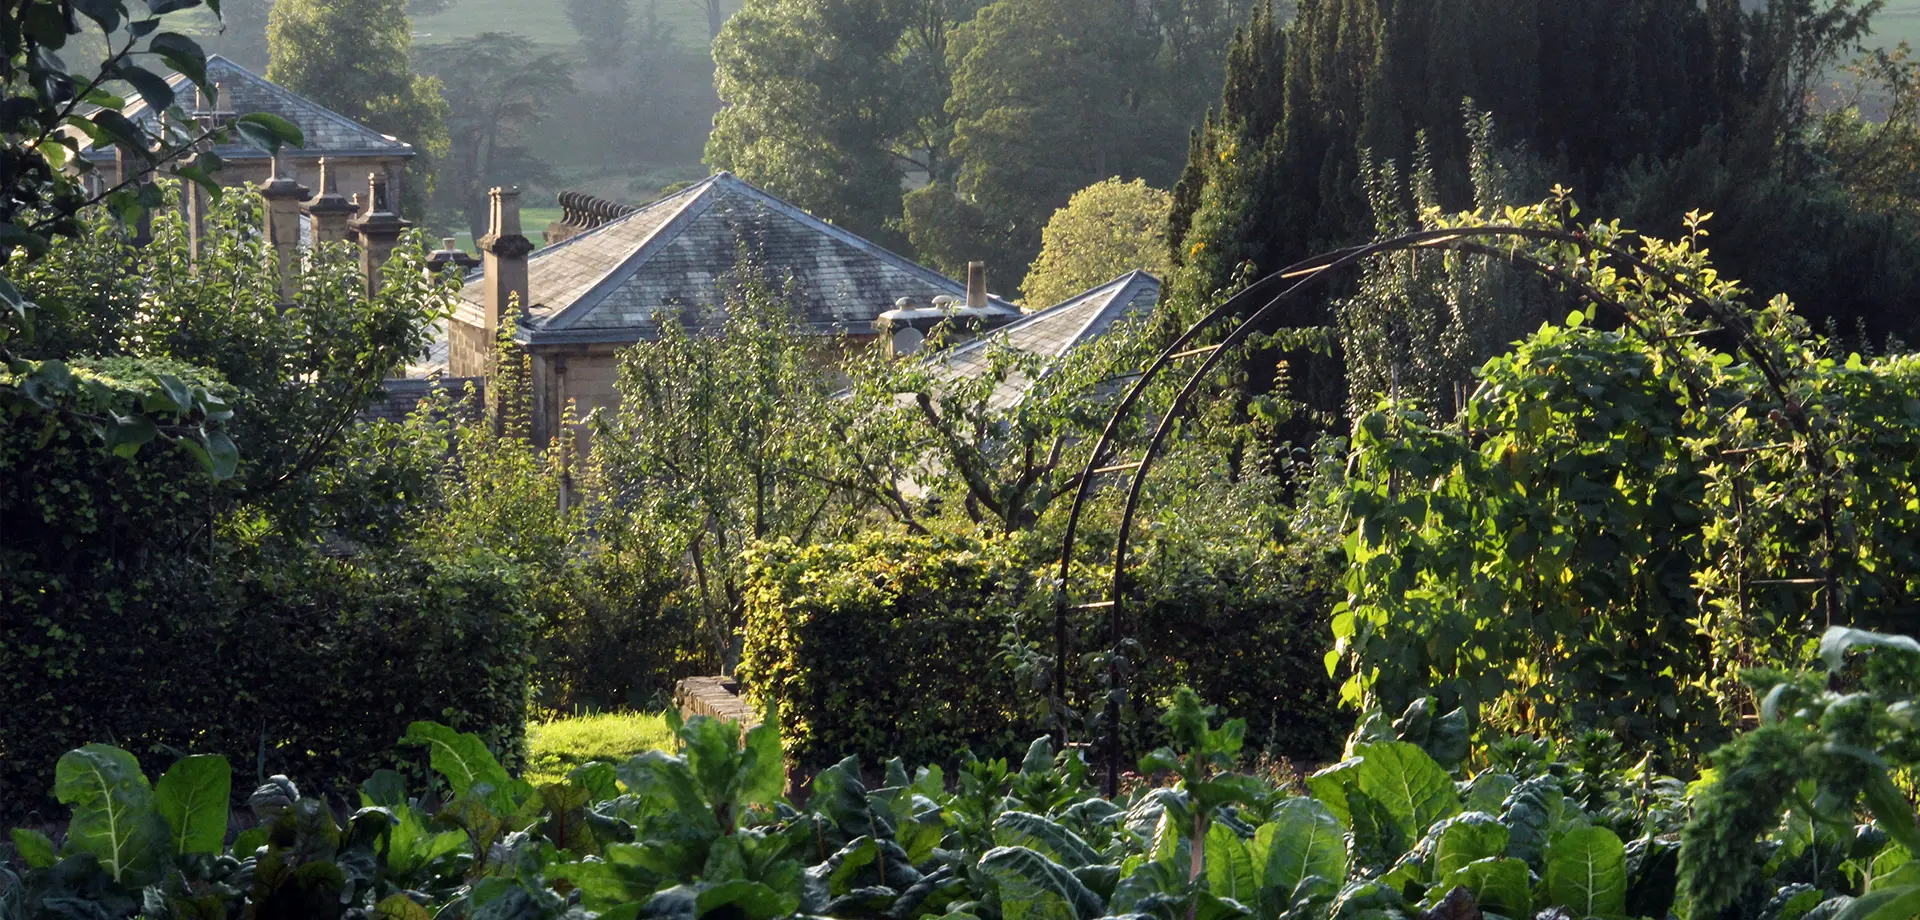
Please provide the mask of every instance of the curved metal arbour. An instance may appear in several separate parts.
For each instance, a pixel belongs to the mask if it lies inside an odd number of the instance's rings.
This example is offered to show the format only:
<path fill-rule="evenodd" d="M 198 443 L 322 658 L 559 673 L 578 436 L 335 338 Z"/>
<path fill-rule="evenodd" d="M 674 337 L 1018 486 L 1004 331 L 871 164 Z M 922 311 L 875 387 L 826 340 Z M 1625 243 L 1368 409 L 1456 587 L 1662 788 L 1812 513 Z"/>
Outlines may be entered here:
<path fill-rule="evenodd" d="M 1611 312 L 1618 321 L 1640 332 L 1640 319 L 1630 305 L 1619 302 L 1563 268 L 1501 243 L 1571 244 L 1595 260 L 1652 277 L 1704 311 L 1727 332 L 1781 401 L 1786 402 L 1786 376 L 1764 349 L 1744 305 L 1707 296 L 1696 287 L 1624 249 L 1598 243 L 1580 231 L 1516 226 L 1486 226 L 1424 230 L 1312 257 L 1267 276 L 1239 292 L 1190 327 L 1155 357 L 1120 399 L 1089 456 L 1072 501 L 1063 540 L 1055 602 L 1053 695 L 1055 713 L 1060 713 L 1068 691 L 1069 618 L 1072 611 L 1106 611 L 1109 638 L 1105 792 L 1115 795 L 1120 771 L 1120 651 L 1125 639 L 1125 593 L 1129 539 L 1144 485 L 1175 424 L 1221 360 L 1267 326 L 1288 302 L 1342 270 L 1388 254 L 1432 250 L 1457 252 L 1506 261 L 1534 275 L 1562 286 L 1579 298 Z M 1100 474 L 1132 471 L 1116 538 L 1112 570 L 1104 601 L 1073 605 L 1068 595 L 1080 520 Z M 1140 457 L 1132 462 L 1114 462 L 1111 456 L 1121 429 L 1141 403 L 1143 394 L 1180 359 L 1204 357 L 1156 425 Z M 1217 346 L 1193 347 L 1203 336 L 1230 329 Z M 1803 417 L 1790 419 L 1801 435 L 1814 435 Z"/>

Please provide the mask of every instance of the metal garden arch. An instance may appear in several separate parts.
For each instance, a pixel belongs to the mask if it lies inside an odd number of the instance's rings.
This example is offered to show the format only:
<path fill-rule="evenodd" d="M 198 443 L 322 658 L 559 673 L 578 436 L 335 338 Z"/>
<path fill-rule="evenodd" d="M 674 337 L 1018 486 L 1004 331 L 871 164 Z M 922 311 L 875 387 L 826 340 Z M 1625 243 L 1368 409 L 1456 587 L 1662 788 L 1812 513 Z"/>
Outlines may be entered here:
<path fill-rule="evenodd" d="M 1053 697 L 1057 714 L 1067 696 L 1071 613 L 1105 610 L 1109 645 L 1105 793 L 1116 795 L 1120 768 L 1120 696 L 1123 692 L 1118 656 L 1124 642 L 1128 552 L 1131 530 L 1145 482 L 1173 427 L 1219 362 L 1258 332 L 1289 301 L 1340 271 L 1384 255 L 1429 250 L 1451 251 L 1505 261 L 1568 290 L 1578 298 L 1608 310 L 1622 323 L 1639 331 L 1640 319 L 1632 308 L 1587 283 L 1579 272 L 1498 243 L 1570 244 L 1593 261 L 1650 277 L 1704 310 L 1733 340 L 1785 405 L 1787 377 L 1764 348 L 1744 304 L 1708 296 L 1693 285 L 1629 251 L 1596 241 L 1579 230 L 1505 225 L 1422 230 L 1309 258 L 1260 279 L 1200 319 L 1157 355 L 1122 396 L 1099 437 L 1078 481 L 1064 534 L 1055 600 Z M 1104 600 L 1074 605 L 1068 595 L 1080 519 L 1100 475 L 1132 472 L 1116 537 L 1112 571 Z M 1140 456 L 1133 461 L 1113 462 L 1117 435 L 1148 387 L 1179 360 L 1204 357 L 1160 419 Z M 1817 437 L 1804 416 L 1789 412 L 1789 422 L 1803 437 Z M 1230 330 L 1217 345 L 1194 347 L 1196 340 L 1224 329 Z M 1830 560 L 1827 569 L 1829 617 L 1836 597 Z M 1829 515 L 1827 542 L 1832 547 L 1832 523 Z"/>

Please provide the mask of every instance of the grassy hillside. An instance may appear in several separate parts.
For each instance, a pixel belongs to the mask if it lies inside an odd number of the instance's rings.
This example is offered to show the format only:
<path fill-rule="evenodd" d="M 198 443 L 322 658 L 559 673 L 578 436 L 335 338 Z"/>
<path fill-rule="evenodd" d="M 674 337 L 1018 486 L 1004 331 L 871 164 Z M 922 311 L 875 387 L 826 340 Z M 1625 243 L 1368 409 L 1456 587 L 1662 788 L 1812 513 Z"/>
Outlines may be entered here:
<path fill-rule="evenodd" d="M 566 18 L 564 0 L 457 0 L 448 9 L 434 15 L 415 19 L 416 41 L 423 44 L 459 39 L 490 31 L 518 33 L 546 45 L 570 47 L 577 43 L 577 35 Z M 706 47 L 709 41 L 704 6 L 691 0 L 634 0 L 636 14 L 643 14 L 648 4 L 654 4 L 662 23 L 670 27 L 675 38 L 691 47 Z M 723 9 L 730 14 L 740 7 L 740 0 L 724 0 Z"/>
<path fill-rule="evenodd" d="M 1904 41 L 1920 47 L 1920 0 L 1892 0 L 1877 18 L 1875 43 L 1890 46 Z"/>

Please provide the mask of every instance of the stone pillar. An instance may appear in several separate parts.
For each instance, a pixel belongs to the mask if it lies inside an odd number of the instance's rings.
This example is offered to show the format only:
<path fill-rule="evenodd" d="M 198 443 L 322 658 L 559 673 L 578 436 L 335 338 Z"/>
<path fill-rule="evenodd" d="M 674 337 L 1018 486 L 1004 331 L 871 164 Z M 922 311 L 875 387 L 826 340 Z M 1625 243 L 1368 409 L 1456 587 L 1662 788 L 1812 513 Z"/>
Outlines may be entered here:
<path fill-rule="evenodd" d="M 115 170 L 111 186 L 134 188 L 133 181 L 141 171 L 140 167 L 131 162 L 131 157 L 127 148 L 123 145 L 115 145 Z M 129 227 L 134 245 L 143 247 L 152 241 L 151 213 L 143 208 L 133 227 Z"/>
<path fill-rule="evenodd" d="M 377 293 L 381 271 L 402 234 L 413 225 L 396 214 L 396 204 L 390 198 L 388 180 L 383 172 L 369 173 L 369 188 L 366 214 L 349 222 L 349 226 L 358 237 L 362 247 L 362 270 L 367 282 L 369 295 Z"/>
<path fill-rule="evenodd" d="M 325 243 L 346 242 L 350 239 L 348 221 L 358 212 L 354 203 L 338 192 L 336 185 L 336 179 L 325 157 L 319 160 L 319 193 L 304 205 L 305 211 L 312 220 L 314 241 L 316 245 Z"/>
<path fill-rule="evenodd" d="M 295 276 L 294 268 L 300 243 L 301 204 L 311 193 L 293 179 L 282 175 L 280 159 L 277 155 L 273 160 L 273 175 L 259 192 L 266 203 L 265 228 L 268 242 L 274 249 L 277 257 L 280 279 L 282 304 L 292 304 Z"/>
<path fill-rule="evenodd" d="M 490 211 L 489 232 L 477 242 L 483 253 L 484 281 L 484 330 L 490 342 L 496 336 L 500 325 L 510 306 L 516 302 L 523 311 L 530 306 L 528 259 L 533 244 L 522 234 L 519 207 L 519 189 L 515 187 L 496 187 L 490 190 Z"/>

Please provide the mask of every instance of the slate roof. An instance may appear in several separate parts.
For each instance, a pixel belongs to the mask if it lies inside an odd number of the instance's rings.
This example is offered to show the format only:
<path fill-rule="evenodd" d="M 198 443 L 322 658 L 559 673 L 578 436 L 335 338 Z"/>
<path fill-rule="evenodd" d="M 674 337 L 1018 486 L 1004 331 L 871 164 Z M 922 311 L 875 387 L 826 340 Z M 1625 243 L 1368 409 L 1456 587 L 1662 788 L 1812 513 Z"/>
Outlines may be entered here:
<path fill-rule="evenodd" d="M 222 89 L 219 110 L 236 114 L 264 112 L 280 116 L 296 124 L 304 134 L 306 146 L 282 152 L 295 157 L 340 156 L 381 156 L 412 157 L 415 153 L 413 146 L 367 127 L 284 88 L 216 53 L 207 58 L 208 78 Z M 230 143 L 214 148 L 223 159 L 265 159 L 268 155 L 246 144 Z M 167 81 L 179 95 L 176 105 L 192 110 L 195 90 L 184 74 L 175 73 Z M 140 125 L 150 125 L 156 113 L 136 94 L 122 113 Z M 90 152 L 90 158 L 111 154 L 111 150 Z"/>
<path fill-rule="evenodd" d="M 820 334 L 869 334 L 873 320 L 903 296 L 926 302 L 941 294 L 964 299 L 964 285 L 814 216 L 723 171 L 617 219 L 537 251 L 529 256 L 529 305 L 516 338 L 525 343 L 628 343 L 656 337 L 663 309 L 705 308 L 723 304 L 730 275 L 746 257 L 777 284 L 791 282 L 805 326 Z M 483 274 L 469 274 L 457 313 L 463 321 L 479 325 L 484 301 Z"/>
<path fill-rule="evenodd" d="M 1129 317 L 1146 315 L 1156 307 L 1161 291 L 1161 281 L 1145 271 L 1135 270 L 1044 310 L 1038 311 L 975 339 L 931 355 L 926 359 L 936 365 L 935 373 L 944 379 L 976 378 L 991 371 L 990 350 L 998 343 L 1051 361 L 1108 332 L 1116 322 Z M 989 406 L 998 409 L 1014 406 L 1024 399 L 1034 382 L 1021 374 L 1010 374 L 989 398 Z"/>

